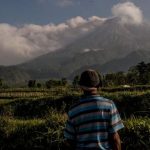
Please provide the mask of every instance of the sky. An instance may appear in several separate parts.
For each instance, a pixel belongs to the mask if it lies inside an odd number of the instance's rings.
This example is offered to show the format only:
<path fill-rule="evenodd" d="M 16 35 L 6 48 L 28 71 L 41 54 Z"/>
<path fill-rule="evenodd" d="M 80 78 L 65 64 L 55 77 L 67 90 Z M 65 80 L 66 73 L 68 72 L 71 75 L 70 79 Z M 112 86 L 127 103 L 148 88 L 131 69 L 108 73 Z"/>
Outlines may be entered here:
<path fill-rule="evenodd" d="M 120 2 L 125 2 L 129 0 L 1 0 L 0 1 L 0 22 L 3 23 L 9 23 L 15 25 L 26 24 L 30 23 L 37 24 L 60 23 L 65 21 L 76 16 L 83 16 L 81 17 L 87 18 L 91 16 L 95 16 L 106 17 L 111 16 L 111 10 L 112 6 Z M 149 10 L 150 4 L 150 0 L 130 0 L 131 1 L 135 4 L 142 9 L 144 16 L 148 19 L 150 19 L 150 14 Z"/>
<path fill-rule="evenodd" d="M 150 20 L 150 0 L 0 0 L 0 65 L 12 65 L 20 63 L 49 52 L 60 48 L 67 44 L 70 40 L 69 39 L 73 40 L 78 37 L 82 35 L 96 27 L 95 20 L 99 23 L 104 21 L 105 19 L 110 18 L 116 16 L 122 18 L 122 22 L 127 23 L 131 22 L 138 24 L 145 20 Z M 72 34 L 73 32 L 77 33 L 73 36 Z"/>

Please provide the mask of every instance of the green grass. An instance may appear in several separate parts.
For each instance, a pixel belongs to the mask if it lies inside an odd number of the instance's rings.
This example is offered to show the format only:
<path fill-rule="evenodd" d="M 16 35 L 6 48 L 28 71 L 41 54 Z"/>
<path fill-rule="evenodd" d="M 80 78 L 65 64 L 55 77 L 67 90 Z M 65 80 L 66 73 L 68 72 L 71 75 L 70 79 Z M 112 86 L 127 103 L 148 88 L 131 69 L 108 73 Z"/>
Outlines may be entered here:
<path fill-rule="evenodd" d="M 67 117 L 66 113 L 67 113 L 71 105 L 77 102 L 82 93 L 78 90 L 69 89 L 64 87 L 61 91 L 59 87 L 56 89 L 49 89 L 51 90 L 43 89 L 9 89 L 1 91 L 0 94 L 6 94 L 6 97 L 0 99 L 0 150 L 15 150 L 20 148 L 20 146 L 22 150 L 28 150 L 32 149 L 41 150 L 46 150 L 50 149 L 59 150 L 63 149 L 63 131 Z M 145 91 L 117 91 L 113 92 L 99 91 L 100 95 L 107 98 L 112 99 L 117 105 L 118 109 L 121 114 L 124 121 L 125 127 L 121 132 L 122 142 L 124 149 L 129 150 L 139 149 L 142 150 L 149 150 L 150 144 L 150 120 L 149 116 L 150 112 L 150 89 Z M 10 94 L 13 98 L 9 97 Z M 147 112 L 147 115 L 144 113 Z"/>
<path fill-rule="evenodd" d="M 48 116 L 44 119 L 20 120 L 11 118 L 0 118 L 0 125 L 1 123 L 0 130 L 1 136 L 0 138 L 1 150 L 12 149 L 16 149 L 20 147 L 21 146 L 23 150 L 26 149 L 35 149 L 35 148 L 44 150 L 46 147 L 50 149 L 62 149 L 63 141 L 63 131 L 65 124 L 66 119 L 66 115 L 65 114 L 63 115 L 53 110 L 49 117 Z M 133 150 L 139 149 L 142 150 L 149 150 L 150 142 L 150 118 L 131 118 L 124 121 L 125 128 L 120 133 L 122 140 L 122 144 L 124 148 L 124 149 Z"/>
<path fill-rule="evenodd" d="M 0 117 L 0 135 L 1 133 L 0 140 L 0 144 L 1 150 L 10 150 L 17 149 L 21 146 L 22 150 L 31 149 L 41 149 L 52 148 L 59 149 L 61 146 L 63 142 L 63 131 L 66 120 L 67 119 L 66 114 L 63 114 L 51 109 L 50 111 L 49 109 L 49 114 L 41 119 L 29 119 L 25 120 L 21 119 L 17 119 L 8 117 Z"/>
<path fill-rule="evenodd" d="M 134 149 L 137 150 L 135 149 L 145 150 L 149 150 L 150 146 L 150 118 L 139 118 L 133 117 L 131 118 L 130 118 L 124 121 L 125 128 L 122 132 L 122 138 L 125 149 L 132 149 L 130 150 Z"/>

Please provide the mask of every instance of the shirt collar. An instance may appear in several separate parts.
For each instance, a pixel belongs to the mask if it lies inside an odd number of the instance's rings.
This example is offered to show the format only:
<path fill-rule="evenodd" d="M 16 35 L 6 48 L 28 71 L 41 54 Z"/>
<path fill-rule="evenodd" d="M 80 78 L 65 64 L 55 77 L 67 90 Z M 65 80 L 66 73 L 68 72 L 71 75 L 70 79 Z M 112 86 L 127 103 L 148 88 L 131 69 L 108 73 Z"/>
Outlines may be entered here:
<path fill-rule="evenodd" d="M 95 95 L 85 95 L 81 96 L 80 101 L 85 101 L 95 98 L 101 98 L 101 96 L 97 94 Z"/>

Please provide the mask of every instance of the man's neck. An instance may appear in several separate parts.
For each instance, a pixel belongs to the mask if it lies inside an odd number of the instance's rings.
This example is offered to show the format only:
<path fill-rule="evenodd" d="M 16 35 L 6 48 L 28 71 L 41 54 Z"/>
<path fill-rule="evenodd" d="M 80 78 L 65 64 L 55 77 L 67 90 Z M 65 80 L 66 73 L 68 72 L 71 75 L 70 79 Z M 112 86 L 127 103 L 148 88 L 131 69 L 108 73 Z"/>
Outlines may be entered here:
<path fill-rule="evenodd" d="M 97 95 L 97 90 L 92 90 L 94 91 L 84 91 L 84 95 Z"/>

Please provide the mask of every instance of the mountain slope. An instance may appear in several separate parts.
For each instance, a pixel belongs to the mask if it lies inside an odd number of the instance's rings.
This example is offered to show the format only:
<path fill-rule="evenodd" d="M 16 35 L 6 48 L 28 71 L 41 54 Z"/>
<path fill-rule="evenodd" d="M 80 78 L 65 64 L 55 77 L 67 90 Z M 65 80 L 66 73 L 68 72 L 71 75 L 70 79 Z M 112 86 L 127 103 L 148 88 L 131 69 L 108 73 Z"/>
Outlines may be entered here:
<path fill-rule="evenodd" d="M 131 67 L 136 65 L 140 62 L 144 60 L 146 63 L 149 62 L 150 62 L 150 51 L 146 51 L 142 50 L 143 51 L 136 51 L 132 52 L 123 58 L 119 59 L 115 59 L 108 62 L 102 65 L 98 64 L 92 65 L 86 65 L 82 67 L 74 72 L 68 77 L 71 79 L 73 79 L 74 76 L 81 73 L 84 70 L 89 68 L 94 69 L 102 73 L 109 73 L 113 72 L 126 71 Z"/>
<path fill-rule="evenodd" d="M 97 65 L 96 67 L 96 65 L 92 67 L 99 68 L 100 68 L 100 69 L 103 73 L 114 72 L 123 71 L 127 71 L 131 66 L 135 66 L 136 65 L 140 62 L 144 60 L 146 63 L 149 62 L 150 62 L 150 51 L 146 51 L 142 50 L 144 51 L 136 51 L 132 52 L 128 55 L 125 57 L 121 59 L 116 59 L 112 60 L 101 66 Z"/>
<path fill-rule="evenodd" d="M 75 73 L 88 67 L 93 67 L 100 70 L 105 73 L 107 72 L 120 71 L 126 71 L 129 67 L 138 63 L 141 61 L 145 61 L 150 62 L 150 25 L 146 23 L 137 26 L 135 25 L 130 25 L 120 24 L 116 18 L 114 18 L 106 21 L 102 24 L 98 26 L 91 32 L 82 37 L 77 39 L 73 42 L 60 50 L 56 51 L 46 54 L 28 62 L 15 66 L 13 66 L 14 70 L 18 70 L 18 74 L 22 74 L 22 78 L 27 79 L 31 78 L 38 79 L 56 78 L 67 77 L 72 77 Z M 6 72 L 10 74 L 8 66 L 6 69 L 4 67 L 2 72 Z M 3 77 L 4 73 L 0 73 L 0 77 Z"/>

